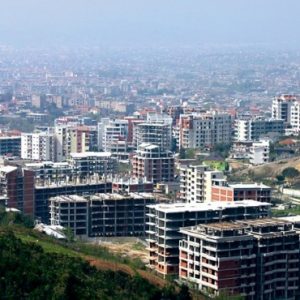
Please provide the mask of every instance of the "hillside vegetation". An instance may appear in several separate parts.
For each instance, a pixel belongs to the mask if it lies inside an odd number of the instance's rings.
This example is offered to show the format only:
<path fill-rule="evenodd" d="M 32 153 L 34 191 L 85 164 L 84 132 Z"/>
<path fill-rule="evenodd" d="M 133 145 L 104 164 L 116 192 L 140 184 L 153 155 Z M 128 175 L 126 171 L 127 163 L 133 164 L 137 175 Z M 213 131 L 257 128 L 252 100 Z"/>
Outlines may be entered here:
<path fill-rule="evenodd" d="M 187 287 L 174 287 L 163 280 L 155 282 L 155 277 L 150 275 L 147 271 L 138 269 L 134 262 L 124 261 L 100 248 L 92 247 L 78 243 L 64 244 L 25 227 L 21 222 L 30 223 L 27 219 L 18 214 L 6 213 L 2 211 L 0 217 L 0 299 L 49 299 L 53 300 L 58 299 L 133 299 L 159 299 L 172 300 L 191 299 Z"/>
<path fill-rule="evenodd" d="M 56 253 L 47 253 L 39 246 L 33 243 L 25 244 L 11 233 L 3 233 L 0 237 L 0 290 L 1 292 L 0 299 L 163 299 L 182 299 L 180 295 L 176 295 L 176 293 L 170 289 L 160 289 L 151 284 L 146 280 L 139 276 L 131 276 L 119 271 L 100 271 L 90 265 L 82 259 Z"/>

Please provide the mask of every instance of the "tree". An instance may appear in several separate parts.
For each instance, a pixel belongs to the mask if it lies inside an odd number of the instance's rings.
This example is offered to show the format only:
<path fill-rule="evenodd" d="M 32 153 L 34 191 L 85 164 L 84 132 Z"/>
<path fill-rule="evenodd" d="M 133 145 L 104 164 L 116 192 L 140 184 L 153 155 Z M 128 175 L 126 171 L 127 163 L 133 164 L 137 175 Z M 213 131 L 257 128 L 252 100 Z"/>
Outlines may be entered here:
<path fill-rule="evenodd" d="M 74 234 L 73 230 L 69 227 L 65 228 L 63 232 L 65 235 L 67 239 L 67 240 L 69 243 L 74 242 L 75 237 Z"/>
<path fill-rule="evenodd" d="M 282 172 L 282 175 L 285 179 L 286 177 L 287 182 L 291 183 L 290 184 L 294 182 L 295 177 L 298 177 L 300 173 L 299 172 L 298 170 L 292 167 L 287 167 L 289 168 L 285 168 Z"/>
<path fill-rule="evenodd" d="M 282 172 L 282 176 L 286 178 L 291 178 L 299 176 L 299 171 L 296 169 L 292 167 L 287 167 L 289 168 L 285 168 Z"/>
<path fill-rule="evenodd" d="M 276 176 L 276 178 L 278 182 L 279 183 L 283 183 L 285 178 L 284 176 L 279 174 L 279 175 Z"/>
<path fill-rule="evenodd" d="M 186 158 L 189 159 L 194 159 L 196 154 L 195 151 L 195 149 L 190 148 L 186 150 Z"/>

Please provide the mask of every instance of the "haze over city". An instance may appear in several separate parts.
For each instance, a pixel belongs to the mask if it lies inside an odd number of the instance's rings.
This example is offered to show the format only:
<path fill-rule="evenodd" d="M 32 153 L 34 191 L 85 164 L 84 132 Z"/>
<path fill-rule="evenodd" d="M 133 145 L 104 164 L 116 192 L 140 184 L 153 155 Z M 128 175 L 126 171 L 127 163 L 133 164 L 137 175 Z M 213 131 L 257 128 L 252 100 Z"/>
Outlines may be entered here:
<path fill-rule="evenodd" d="M 300 0 L 4 0 L 0 1 L 0 299 L 157 300 L 300 300 L 300 293 Z"/>
<path fill-rule="evenodd" d="M 214 0 L 210 1 L 196 0 L 166 0 L 162 1 L 156 0 L 147 1 L 135 0 L 113 0 L 109 1 L 97 0 L 86 1 L 82 0 L 47 1 L 31 0 L 2 0 L 0 14 L 0 43 L 21 46 L 97 46 L 101 45 L 118 46 L 177 46 L 209 44 L 269 44 L 280 47 L 283 43 L 286 47 L 300 45 L 298 36 L 300 3 L 296 0 L 288 0 L 284 1 L 276 0 Z"/>

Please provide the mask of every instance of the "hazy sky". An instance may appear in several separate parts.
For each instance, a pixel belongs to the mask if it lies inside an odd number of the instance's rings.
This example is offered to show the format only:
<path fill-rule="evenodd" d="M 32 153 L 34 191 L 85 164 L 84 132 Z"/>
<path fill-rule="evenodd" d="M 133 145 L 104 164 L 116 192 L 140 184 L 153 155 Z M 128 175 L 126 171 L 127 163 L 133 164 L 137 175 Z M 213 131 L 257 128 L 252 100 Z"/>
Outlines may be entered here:
<path fill-rule="evenodd" d="M 300 0 L 105 0 L 0 0 L 0 44 L 25 45 L 75 45 L 86 44 L 99 45 L 103 44 L 116 45 L 176 45 L 210 43 L 292 43 L 300 46 Z"/>

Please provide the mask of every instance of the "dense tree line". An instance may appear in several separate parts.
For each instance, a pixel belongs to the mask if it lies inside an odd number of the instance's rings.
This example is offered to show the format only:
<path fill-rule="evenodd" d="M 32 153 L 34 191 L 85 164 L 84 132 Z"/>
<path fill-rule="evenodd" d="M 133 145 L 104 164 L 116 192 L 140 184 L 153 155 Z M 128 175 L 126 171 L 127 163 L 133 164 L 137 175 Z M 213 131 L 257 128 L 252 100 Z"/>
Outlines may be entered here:
<path fill-rule="evenodd" d="M 171 289 L 160 289 L 139 276 L 130 276 L 122 272 L 100 271 L 91 266 L 82 259 L 54 253 L 45 253 L 41 247 L 32 243 L 24 243 L 10 232 L 4 231 L 0 234 L 0 299 L 49 299 L 53 300 L 58 299 L 133 299 L 158 299 L 173 300 L 190 299 L 188 291 L 185 287 L 177 294 Z"/>

